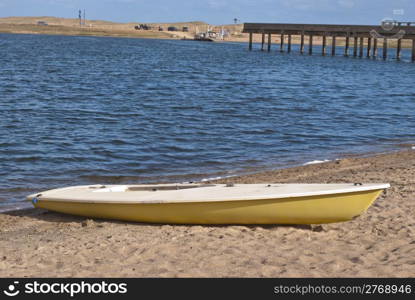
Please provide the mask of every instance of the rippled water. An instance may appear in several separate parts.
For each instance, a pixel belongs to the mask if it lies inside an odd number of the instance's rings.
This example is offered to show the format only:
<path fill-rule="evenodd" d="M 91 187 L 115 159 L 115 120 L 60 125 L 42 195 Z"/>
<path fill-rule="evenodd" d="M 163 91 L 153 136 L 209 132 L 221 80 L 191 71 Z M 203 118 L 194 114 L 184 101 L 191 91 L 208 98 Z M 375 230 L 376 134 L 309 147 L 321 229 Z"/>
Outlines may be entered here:
<path fill-rule="evenodd" d="M 0 34 L 0 205 L 24 200 L 28 193 L 68 185 L 99 183 L 135 183 L 165 181 L 199 180 L 207 177 L 224 176 L 302 163 L 316 159 L 332 159 L 348 153 L 383 151 L 399 143 L 409 143 L 415 141 L 415 63 L 336 57 L 314 55 L 282 54 L 275 50 L 271 53 L 258 51 L 247 52 L 247 44 L 204 43 L 200 42 L 111 38 L 18 35 Z M 409 51 L 404 50 L 404 58 L 409 57 Z"/>

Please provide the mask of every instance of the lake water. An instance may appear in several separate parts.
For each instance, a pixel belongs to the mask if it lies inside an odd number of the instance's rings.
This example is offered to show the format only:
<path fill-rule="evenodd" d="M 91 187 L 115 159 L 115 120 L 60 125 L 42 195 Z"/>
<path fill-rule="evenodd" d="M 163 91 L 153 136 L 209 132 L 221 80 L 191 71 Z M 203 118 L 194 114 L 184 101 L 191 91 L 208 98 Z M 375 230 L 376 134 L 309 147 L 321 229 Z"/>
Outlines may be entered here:
<path fill-rule="evenodd" d="M 300 164 L 314 160 L 335 159 L 345 155 L 394 150 L 398 144 L 408 144 L 415 142 L 415 64 L 408 62 L 410 52 L 404 49 L 404 62 L 367 59 L 321 56 L 317 47 L 313 56 L 299 54 L 296 46 L 291 54 L 278 53 L 276 45 L 271 53 L 247 50 L 247 44 L 213 43 L 186 41 L 0 34 L 0 206 L 21 202 L 28 193 L 70 185 L 110 183 L 178 182 L 246 173 Z"/>

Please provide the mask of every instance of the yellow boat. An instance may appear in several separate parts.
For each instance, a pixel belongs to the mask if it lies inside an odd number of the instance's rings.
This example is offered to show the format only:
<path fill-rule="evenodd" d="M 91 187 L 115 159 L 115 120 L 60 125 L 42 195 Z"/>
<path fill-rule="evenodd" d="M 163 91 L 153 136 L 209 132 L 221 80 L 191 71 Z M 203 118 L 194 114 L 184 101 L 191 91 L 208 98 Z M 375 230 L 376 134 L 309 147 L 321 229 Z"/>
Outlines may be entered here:
<path fill-rule="evenodd" d="M 347 221 L 363 213 L 373 203 L 383 190 L 389 188 L 390 184 L 230 184 L 168 184 L 166 185 L 108 185 L 76 186 L 51 190 L 31 195 L 26 198 L 36 207 L 58 212 L 94 218 L 116 219 L 130 221 L 157 223 L 192 224 L 316 224 Z"/>

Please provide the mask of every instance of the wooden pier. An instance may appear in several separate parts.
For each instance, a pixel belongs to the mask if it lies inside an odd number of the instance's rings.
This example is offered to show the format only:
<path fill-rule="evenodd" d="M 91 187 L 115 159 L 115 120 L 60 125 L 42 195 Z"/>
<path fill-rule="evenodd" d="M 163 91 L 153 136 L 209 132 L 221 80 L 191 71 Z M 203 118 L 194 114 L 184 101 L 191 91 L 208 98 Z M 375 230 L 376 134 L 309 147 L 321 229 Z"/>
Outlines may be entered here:
<path fill-rule="evenodd" d="M 327 40 L 331 41 L 331 55 L 336 55 L 337 37 L 345 38 L 344 55 L 350 56 L 350 42 L 353 41 L 353 49 L 352 56 L 361 58 L 365 56 L 369 58 L 373 58 L 378 56 L 378 46 L 380 41 L 382 48 L 382 58 L 387 60 L 388 52 L 388 40 L 397 40 L 396 55 L 397 60 L 401 58 L 402 40 L 412 40 L 412 52 L 411 59 L 415 63 L 415 28 L 414 23 L 406 22 L 394 24 L 394 27 L 390 30 L 383 29 L 386 26 L 356 25 L 334 25 L 312 24 L 282 24 L 260 23 L 244 23 L 243 33 L 249 33 L 249 50 L 252 50 L 253 38 L 253 34 L 262 34 L 262 39 L 261 50 L 264 50 L 266 34 L 268 37 L 267 51 L 271 51 L 271 40 L 272 35 L 280 35 L 280 44 L 279 51 L 284 52 L 286 48 L 287 53 L 291 51 L 292 36 L 300 36 L 300 53 L 304 54 L 305 37 L 308 37 L 308 53 L 313 55 L 313 41 L 314 37 L 322 37 L 322 55 L 327 55 Z M 287 42 L 287 48 L 285 45 L 285 37 L 288 37 Z"/>

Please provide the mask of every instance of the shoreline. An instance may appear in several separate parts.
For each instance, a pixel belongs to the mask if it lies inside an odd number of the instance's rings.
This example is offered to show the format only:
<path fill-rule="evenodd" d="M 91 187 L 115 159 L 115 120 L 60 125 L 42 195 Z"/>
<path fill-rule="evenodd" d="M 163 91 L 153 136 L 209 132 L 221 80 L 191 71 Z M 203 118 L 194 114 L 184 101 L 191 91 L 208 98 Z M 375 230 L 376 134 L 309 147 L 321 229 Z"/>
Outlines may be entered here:
<path fill-rule="evenodd" d="M 415 198 L 415 151 L 412 149 L 365 157 L 345 158 L 339 160 L 284 169 L 268 171 L 211 181 L 211 183 L 262 183 L 266 182 L 293 183 L 388 182 L 392 185 L 364 214 L 349 222 L 327 224 L 316 226 L 201 226 L 150 224 L 91 219 L 66 215 L 35 209 L 31 209 L 0 213 L 0 247 L 4 250 L 0 262 L 0 276 L 5 277 L 102 277 L 351 277 L 412 277 L 415 263 Z"/>
<path fill-rule="evenodd" d="M 107 33 L 99 34 L 95 32 L 83 31 L 75 32 L 71 33 L 59 32 L 49 32 L 27 31 L 8 31 L 2 30 L 0 25 L 0 34 L 32 35 L 60 36 L 81 37 L 94 37 L 103 38 L 107 37 L 116 38 L 147 39 L 171 40 L 175 40 L 177 41 L 181 40 L 185 37 L 186 40 L 193 40 L 193 38 L 187 36 L 182 36 L 180 31 L 178 36 L 167 34 L 158 34 L 154 32 L 147 32 L 140 34 Z M 213 43 L 243 43 L 248 44 L 248 36 L 242 38 L 233 38 L 222 40 L 214 40 Z M 273 48 L 279 48 L 280 38 L 278 37 L 273 40 Z M 412 45 L 408 42 L 402 42 L 402 49 L 411 49 Z M 316 37 L 314 42 L 314 46 L 322 46 L 322 41 Z M 388 49 L 397 49 L 396 43 L 391 43 L 388 45 Z M 261 41 L 254 39 L 253 45 L 261 46 Z M 292 45 L 299 46 L 300 42 L 293 38 Z M 345 43 L 339 39 L 338 47 L 344 47 Z M 364 45 L 366 48 L 367 44 L 365 41 Z M 383 47 L 378 47 L 381 49 Z"/>
<path fill-rule="evenodd" d="M 399 152 L 415 150 L 415 146 L 412 144 L 397 144 L 392 149 L 385 151 L 374 151 L 359 153 L 345 153 L 339 156 L 327 157 L 310 161 L 300 161 L 293 163 L 270 167 L 266 168 L 264 165 L 258 166 L 246 167 L 231 175 L 224 175 L 225 172 L 200 175 L 196 178 L 191 178 L 191 175 L 181 175 L 180 178 L 189 178 L 184 180 L 175 179 L 169 180 L 162 179 L 158 181 L 153 180 L 149 181 L 139 182 L 139 184 L 154 184 L 177 183 L 187 183 L 191 182 L 200 183 L 229 183 L 234 178 L 238 179 L 257 175 L 268 172 L 280 172 L 289 169 L 299 168 L 310 165 L 316 165 L 325 164 L 351 158 L 368 158 L 380 155 L 391 154 Z M 0 203 L 0 214 L 3 213 L 24 210 L 33 208 L 28 201 L 22 200 L 24 201 L 5 203 Z M 136 184 L 134 183 L 121 183 L 105 182 L 101 184 Z M 41 192 L 37 190 L 33 190 L 27 194 Z M 59 187 L 52 187 L 49 189 L 57 188 Z M 251 170 L 256 169 L 255 172 Z"/>
<path fill-rule="evenodd" d="M 186 22 L 162 23 L 146 23 L 154 28 L 162 27 L 165 29 L 170 26 L 179 28 L 188 26 L 189 32 L 178 31 L 136 30 L 133 28 L 141 24 L 132 22 L 128 23 L 121 23 L 99 20 L 85 20 L 86 25 L 80 26 L 78 19 L 74 19 L 51 17 L 6 17 L 0 19 L 0 33 L 17 34 L 35 34 L 70 36 L 107 37 L 132 38 L 165 39 L 172 40 L 193 39 L 195 33 L 203 31 L 210 28 L 218 32 L 223 28 L 230 32 L 230 36 L 223 40 L 215 40 L 215 42 L 223 43 L 248 43 L 249 33 L 242 33 L 243 24 L 235 24 L 213 25 L 198 21 Z M 407 39 L 403 39 L 401 46 L 404 50 L 412 48 L 412 42 Z M 278 48 L 281 41 L 280 35 L 273 35 L 273 47 Z M 295 35 L 292 38 L 292 45 L 300 45 L 300 37 Z M 314 46 L 322 46 L 322 37 L 315 37 L 314 42 Z M 345 38 L 339 37 L 336 45 L 341 47 L 345 45 Z M 261 37 L 258 35 L 254 35 L 253 41 L 256 45 L 261 43 Z M 393 39 L 388 46 L 390 49 L 397 48 L 397 42 Z M 38 25 L 39 20 L 49 25 Z M 305 37 L 305 43 L 308 44 L 308 37 Z M 363 46 L 367 46 L 366 40 Z"/>

